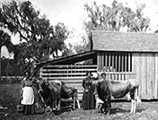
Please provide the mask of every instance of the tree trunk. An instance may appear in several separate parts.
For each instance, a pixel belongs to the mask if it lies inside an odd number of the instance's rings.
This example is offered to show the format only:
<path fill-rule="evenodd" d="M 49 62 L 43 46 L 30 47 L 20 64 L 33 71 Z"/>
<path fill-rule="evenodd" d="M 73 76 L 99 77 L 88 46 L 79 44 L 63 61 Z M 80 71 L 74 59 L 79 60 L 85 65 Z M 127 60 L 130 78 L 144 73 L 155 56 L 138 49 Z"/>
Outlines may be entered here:
<path fill-rule="evenodd" d="M 89 35 L 90 48 L 90 51 L 93 50 L 93 45 L 92 36 L 92 32 L 90 32 Z"/>

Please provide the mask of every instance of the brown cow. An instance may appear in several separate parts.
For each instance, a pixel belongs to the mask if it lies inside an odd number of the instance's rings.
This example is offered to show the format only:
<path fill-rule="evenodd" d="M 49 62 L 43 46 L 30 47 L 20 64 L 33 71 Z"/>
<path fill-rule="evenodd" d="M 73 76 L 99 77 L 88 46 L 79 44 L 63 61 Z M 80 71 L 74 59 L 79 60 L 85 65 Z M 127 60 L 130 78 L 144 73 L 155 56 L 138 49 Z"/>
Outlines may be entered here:
<path fill-rule="evenodd" d="M 126 81 L 109 80 L 99 80 L 94 82 L 95 86 L 96 86 L 98 95 L 99 97 L 104 103 L 103 105 L 104 105 L 105 114 L 110 114 L 111 103 L 111 99 L 112 97 L 117 98 L 121 98 L 125 96 L 129 93 L 131 98 L 131 113 L 135 113 L 136 109 L 136 103 L 139 102 L 140 102 L 140 100 L 137 94 L 138 89 L 139 85 L 137 80 L 135 79 L 130 79 Z"/>

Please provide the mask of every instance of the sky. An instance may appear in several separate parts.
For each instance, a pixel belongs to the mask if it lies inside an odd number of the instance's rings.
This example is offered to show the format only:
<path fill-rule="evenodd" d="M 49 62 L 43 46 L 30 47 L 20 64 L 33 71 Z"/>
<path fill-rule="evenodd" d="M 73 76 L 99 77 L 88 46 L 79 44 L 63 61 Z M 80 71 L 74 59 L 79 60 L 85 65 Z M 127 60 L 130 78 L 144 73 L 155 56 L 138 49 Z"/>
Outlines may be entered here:
<path fill-rule="evenodd" d="M 74 37 L 73 37 L 67 41 L 75 44 L 76 43 L 80 43 L 81 39 L 81 36 L 85 35 L 84 27 L 83 22 L 87 17 L 86 11 L 84 9 L 84 5 L 85 3 L 92 4 L 93 1 L 96 1 L 94 0 L 30 0 L 36 9 L 40 11 L 42 15 L 45 14 L 50 21 L 53 26 L 59 22 L 63 22 L 70 30 L 74 30 Z M 141 4 L 145 4 L 146 6 L 146 8 L 144 10 L 144 15 L 150 18 L 150 24 L 151 32 L 155 31 L 158 27 L 154 24 L 158 22 L 158 0 L 118 0 L 118 2 L 122 2 L 123 3 L 134 10 Z M 100 5 L 104 3 L 105 4 L 109 6 L 112 4 L 110 3 L 114 0 L 97 0 L 97 4 Z M 12 36 L 12 41 L 15 45 L 16 44 L 18 43 L 17 36 Z M 4 55 L 8 57 L 8 54 L 6 49 L 4 47 L 2 50 L 2 56 Z M 0 3 L 5 2 L 12 1 L 10 0 L 0 0 Z M 19 1 L 21 0 L 16 0 Z"/>

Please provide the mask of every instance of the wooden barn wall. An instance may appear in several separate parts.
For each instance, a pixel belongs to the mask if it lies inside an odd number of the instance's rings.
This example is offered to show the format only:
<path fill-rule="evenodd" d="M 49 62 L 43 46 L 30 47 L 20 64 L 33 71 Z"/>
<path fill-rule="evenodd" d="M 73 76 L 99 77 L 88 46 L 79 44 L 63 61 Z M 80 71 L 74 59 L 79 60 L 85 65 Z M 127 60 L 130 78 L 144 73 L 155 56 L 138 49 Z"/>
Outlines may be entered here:
<path fill-rule="evenodd" d="M 157 99 L 158 97 L 158 53 L 133 53 L 132 58 L 132 70 L 137 73 L 137 76 L 136 76 L 140 83 L 139 94 L 142 100 L 143 99 Z"/>

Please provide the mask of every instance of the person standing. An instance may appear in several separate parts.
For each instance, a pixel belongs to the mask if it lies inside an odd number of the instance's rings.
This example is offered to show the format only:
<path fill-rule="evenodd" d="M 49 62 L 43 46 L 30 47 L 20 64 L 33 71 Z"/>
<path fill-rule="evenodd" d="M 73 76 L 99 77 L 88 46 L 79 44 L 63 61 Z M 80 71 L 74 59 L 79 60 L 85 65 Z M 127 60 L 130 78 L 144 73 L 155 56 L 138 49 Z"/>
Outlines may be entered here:
<path fill-rule="evenodd" d="M 23 74 L 25 74 L 25 76 L 21 82 L 22 90 L 22 98 L 21 103 L 23 106 L 23 113 L 26 114 L 31 114 L 31 115 L 35 114 L 35 110 L 34 99 L 34 92 L 32 87 L 33 85 L 33 80 L 30 76 L 30 72 L 28 71 L 27 71 Z"/>
<path fill-rule="evenodd" d="M 86 72 L 86 76 L 88 76 L 84 79 L 83 80 L 82 85 L 84 89 L 82 100 L 82 108 L 85 110 L 95 109 L 95 103 L 96 101 L 95 100 L 94 89 L 92 85 L 92 80 L 93 80 L 91 76 L 92 76 L 91 72 Z"/>

